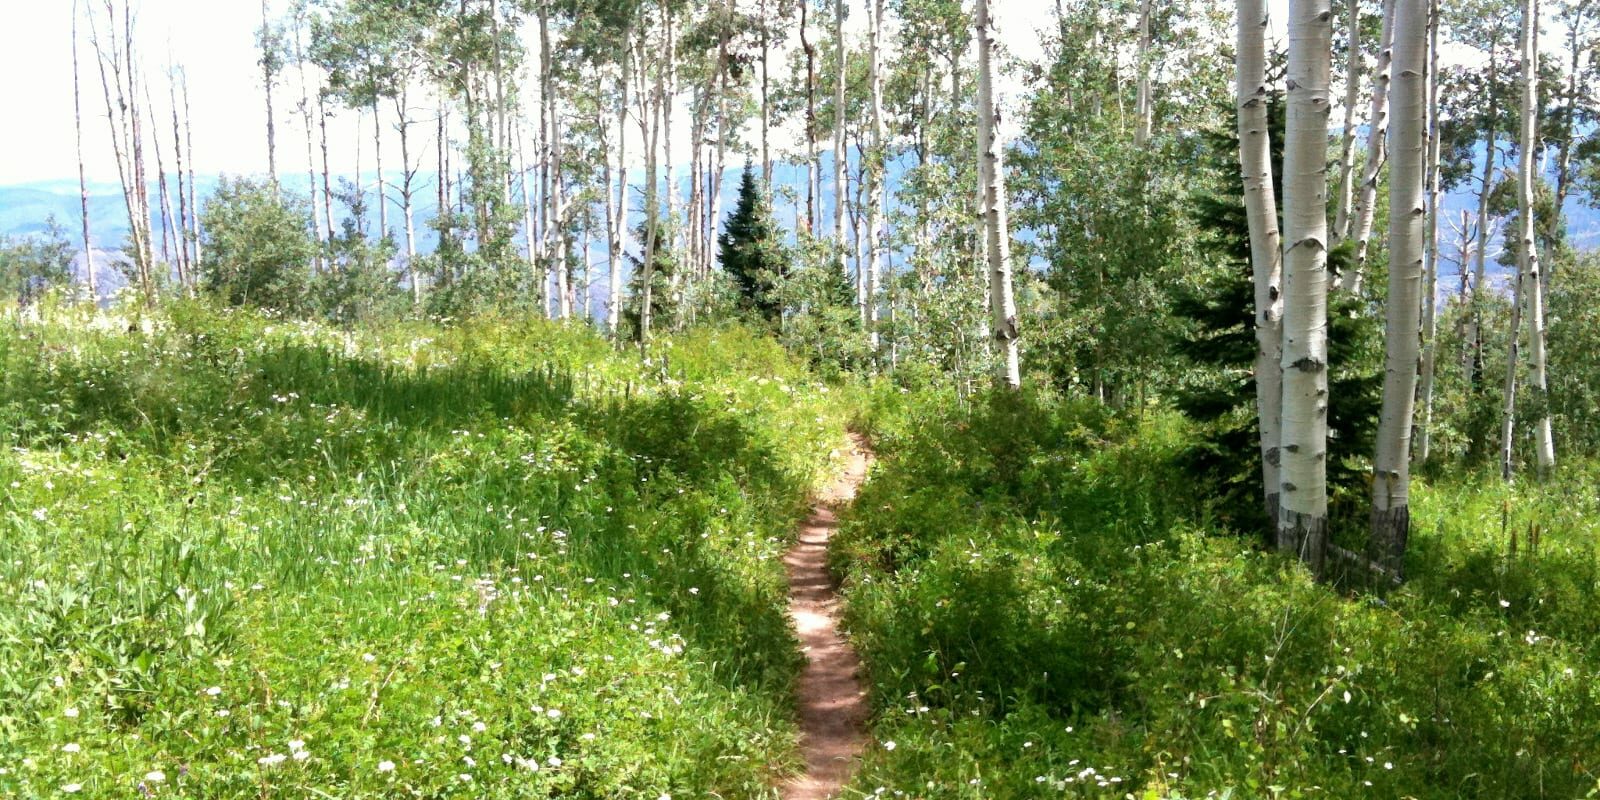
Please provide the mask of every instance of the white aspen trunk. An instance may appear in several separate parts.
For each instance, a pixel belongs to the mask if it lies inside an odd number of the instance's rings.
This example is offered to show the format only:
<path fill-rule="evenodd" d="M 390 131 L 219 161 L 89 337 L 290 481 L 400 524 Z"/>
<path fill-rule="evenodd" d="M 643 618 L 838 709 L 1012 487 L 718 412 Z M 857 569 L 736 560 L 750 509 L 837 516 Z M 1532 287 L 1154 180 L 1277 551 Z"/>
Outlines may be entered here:
<path fill-rule="evenodd" d="M 81 105 L 80 70 L 78 50 L 78 40 L 79 0 L 73 0 L 71 34 L 72 39 L 73 89 L 76 153 L 80 184 L 81 226 L 85 273 L 89 299 L 91 303 L 98 303 L 98 288 L 95 274 L 90 225 L 89 196 L 87 189 L 85 164 L 83 154 L 83 129 Z M 180 198 L 182 197 L 181 184 L 181 169 L 180 165 Z"/>
<path fill-rule="evenodd" d="M 806 93 L 807 97 L 806 128 L 807 177 L 806 232 L 811 233 L 820 227 L 820 195 L 821 169 L 820 156 L 817 144 L 817 124 L 816 101 L 817 86 L 816 69 L 816 49 L 809 39 L 809 2 L 801 2 L 800 7 L 800 19 L 799 36 L 806 59 Z"/>
<path fill-rule="evenodd" d="M 1000 351 L 996 367 L 998 383 L 1012 390 L 1021 389 L 1018 347 L 1019 333 L 1011 270 L 1007 199 L 1004 180 L 1003 149 L 998 130 L 1000 119 L 994 100 L 992 62 L 995 35 L 989 0 L 977 0 L 976 17 L 976 36 L 978 48 L 978 125 L 981 152 L 980 170 L 984 186 L 982 214 L 985 221 L 993 341 Z"/>
<path fill-rule="evenodd" d="M 615 203 L 615 214 L 610 219 L 608 255 L 608 275 L 607 322 L 609 331 L 615 337 L 620 329 L 621 298 L 622 290 L 621 270 L 628 228 L 627 223 L 628 196 L 627 133 L 626 126 L 631 59 L 626 51 L 621 54 L 621 82 L 619 102 L 617 112 L 617 169 Z M 608 204 L 612 195 L 608 187 L 607 192 Z"/>
<path fill-rule="evenodd" d="M 772 162 L 770 156 L 770 34 L 767 13 L 767 0 L 758 0 L 758 16 L 760 51 L 760 69 L 761 75 L 759 105 L 760 139 L 763 184 L 768 206 L 772 206 Z"/>
<path fill-rule="evenodd" d="M 1393 123 L 1390 130 L 1390 269 L 1387 304 L 1384 389 L 1373 466 L 1373 500 L 1368 557 L 1394 575 L 1401 575 L 1409 532 L 1409 497 L 1411 446 L 1420 353 L 1420 336 L 1426 209 L 1425 193 L 1426 109 L 1428 0 L 1395 0 L 1393 59 Z"/>
<path fill-rule="evenodd" d="M 557 194 L 554 147 L 559 137 L 556 132 L 555 109 L 552 100 L 553 67 L 549 31 L 549 3 L 541 3 L 538 9 L 540 80 L 540 117 L 538 150 L 540 154 L 539 209 L 539 244 L 533 256 L 536 266 L 537 293 L 541 300 L 541 314 L 546 317 L 552 316 L 552 292 L 550 270 L 555 267 L 554 261 Z"/>
<path fill-rule="evenodd" d="M 437 195 L 436 215 L 441 218 L 450 213 L 448 182 L 449 182 L 449 168 L 447 158 L 447 132 L 446 113 L 443 97 L 436 97 L 436 185 Z M 326 140 L 324 135 L 324 173 L 326 176 Z"/>
<path fill-rule="evenodd" d="M 1519 211 L 1521 226 L 1521 264 L 1529 318 L 1530 376 L 1533 391 L 1543 412 L 1535 425 L 1536 462 L 1540 479 L 1547 477 L 1555 465 L 1552 424 L 1547 402 L 1548 386 L 1545 319 L 1544 314 L 1544 280 L 1535 235 L 1534 183 L 1541 178 L 1536 151 L 1538 143 L 1540 116 L 1537 72 L 1539 0 L 1523 0 L 1522 59 L 1523 93 L 1519 171 Z"/>
<path fill-rule="evenodd" d="M 1137 88 L 1136 112 L 1137 120 L 1135 144 L 1142 149 L 1150 139 L 1152 123 L 1152 96 L 1150 72 L 1151 34 L 1151 0 L 1141 0 L 1139 16 L 1139 35 L 1137 57 L 1139 74 Z"/>
<path fill-rule="evenodd" d="M 1517 274 L 1513 277 L 1511 319 L 1507 350 L 1506 373 L 1502 398 L 1502 411 L 1500 464 L 1503 479 L 1508 482 L 1513 479 L 1515 466 L 1514 460 L 1515 412 L 1518 388 L 1517 371 L 1520 355 L 1519 337 L 1521 333 L 1526 270 L 1523 263 L 1523 256 L 1519 252 Z M 1524 244 L 1519 240 L 1517 247 L 1521 248 Z"/>
<path fill-rule="evenodd" d="M 1256 401 L 1265 507 L 1270 530 L 1275 529 L 1279 518 L 1280 472 L 1280 437 L 1282 406 L 1282 367 L 1283 327 L 1282 272 L 1283 253 L 1272 167 L 1268 100 L 1270 93 L 1266 75 L 1265 31 L 1269 21 L 1263 0 L 1238 0 L 1238 39 L 1237 120 L 1245 203 L 1250 234 L 1255 309 L 1253 325 L 1257 344 L 1255 367 Z"/>
<path fill-rule="evenodd" d="M 192 129 L 186 73 L 184 73 L 182 84 L 183 93 L 185 150 L 191 155 L 188 172 L 188 204 L 190 211 L 190 228 L 188 240 L 192 249 L 188 257 L 191 264 L 198 266 L 201 256 L 199 213 L 195 183 L 195 169 L 193 155 Z"/>
<path fill-rule="evenodd" d="M 409 128 L 411 124 L 408 101 L 408 88 L 402 85 L 396 98 L 397 129 L 402 160 L 402 169 L 400 191 L 405 230 L 407 270 L 414 305 L 420 305 L 422 297 L 417 263 L 416 235 L 414 212 L 414 180 L 417 170 L 412 166 L 409 142 Z"/>
<path fill-rule="evenodd" d="M 151 141 L 157 169 L 157 185 L 158 193 L 157 204 L 154 210 L 159 217 L 161 236 L 163 279 L 171 268 L 174 256 L 173 217 L 166 176 L 165 164 L 162 154 L 159 135 L 151 135 Z M 146 102 L 152 116 L 155 112 L 155 108 L 147 83 L 144 87 Z M 178 275 L 181 279 L 181 268 Z"/>
<path fill-rule="evenodd" d="M 1351 237 L 1357 242 L 1354 262 L 1351 269 L 1341 276 L 1340 289 L 1359 293 L 1364 276 L 1366 259 L 1375 218 L 1378 185 L 1387 156 L 1387 132 L 1389 125 L 1389 103 L 1396 0 L 1384 0 L 1384 18 L 1379 52 L 1374 71 L 1369 126 L 1369 136 L 1366 153 L 1367 159 L 1356 209 L 1355 229 Z"/>
<path fill-rule="evenodd" d="M 1343 131 L 1341 138 L 1340 175 L 1339 180 L 1340 192 L 1331 239 L 1336 243 L 1349 238 L 1350 217 L 1354 196 L 1355 143 L 1357 122 L 1357 106 L 1359 102 L 1361 82 L 1360 78 L 1363 60 L 1360 44 L 1360 0 L 1346 0 L 1347 46 L 1347 75 L 1344 107 L 1345 113 Z"/>
<path fill-rule="evenodd" d="M 1483 346 L 1481 324 L 1483 295 L 1486 277 L 1486 258 L 1490 233 L 1490 202 L 1497 157 L 1497 131 L 1496 121 L 1499 113 L 1497 92 L 1491 91 L 1488 95 L 1488 104 L 1485 158 L 1481 175 L 1476 225 L 1479 244 L 1475 254 L 1471 298 L 1471 311 L 1468 317 L 1467 351 L 1464 355 L 1463 374 L 1469 376 L 1469 386 L 1482 377 L 1475 374 L 1483 359 Z M 1488 86 L 1494 87 L 1498 80 L 1498 40 L 1490 45 Z"/>
<path fill-rule="evenodd" d="M 1441 129 L 1439 115 L 1439 72 L 1440 0 L 1431 0 L 1429 16 L 1429 59 L 1427 90 L 1428 139 L 1427 154 L 1428 213 L 1423 312 L 1423 347 L 1419 393 L 1421 408 L 1415 455 L 1417 463 L 1426 464 L 1430 458 L 1433 418 L 1434 387 L 1437 364 L 1437 309 L 1440 232 L 1440 218 L 1443 202 L 1440 162 L 1441 158 Z M 1463 270 L 1466 262 L 1464 256 L 1461 263 Z"/>
<path fill-rule="evenodd" d="M 678 190 L 672 145 L 672 137 L 674 106 L 677 93 L 676 70 L 676 36 L 674 16 L 670 10 L 665 14 L 665 50 L 662 63 L 665 74 L 665 82 L 661 108 L 662 122 L 662 158 L 666 184 L 666 218 L 670 221 L 676 221 L 676 200 Z M 669 245 L 681 255 L 683 248 L 683 239 L 688 233 L 685 225 L 674 225 L 673 230 L 674 241 Z M 674 282 L 681 277 L 681 268 L 673 277 Z"/>
<path fill-rule="evenodd" d="M 517 150 L 518 172 L 523 204 L 522 218 L 526 258 L 534 280 L 538 279 L 539 272 L 537 268 L 538 249 L 536 243 L 536 230 L 533 210 L 537 200 L 532 194 L 529 169 L 526 157 L 526 138 L 519 118 L 517 126 Z"/>
<path fill-rule="evenodd" d="M 649 135 L 646 147 L 646 239 L 641 286 L 639 335 L 641 345 L 647 346 L 651 336 L 654 268 L 659 234 L 659 196 L 658 147 L 664 113 L 664 79 L 665 65 L 658 64 L 650 107 Z M 644 58 L 645 48 L 641 39 L 639 68 L 643 71 L 647 63 Z M 663 16 L 669 18 L 670 11 L 663 8 Z"/>
<path fill-rule="evenodd" d="M 833 161 L 834 187 L 834 250 L 837 268 L 841 274 L 847 274 L 846 213 L 849 193 L 846 183 L 846 146 L 845 141 L 847 52 L 844 39 L 845 0 L 836 0 L 834 29 L 836 49 L 835 68 L 835 107 Z M 866 284 L 865 277 L 858 268 L 856 277 L 858 318 L 864 330 L 868 327 Z"/>
<path fill-rule="evenodd" d="M 327 123 L 328 116 L 325 99 L 320 91 L 318 95 L 319 141 L 321 156 L 322 200 L 325 220 L 327 221 L 329 239 L 334 235 L 334 220 L 332 211 L 333 197 L 331 181 L 331 169 Z"/>
<path fill-rule="evenodd" d="M 1322 574 L 1327 547 L 1328 523 L 1326 468 L 1328 419 L 1327 274 L 1328 233 L 1326 156 L 1331 72 L 1331 12 L 1329 0 L 1290 0 L 1287 118 L 1284 163 L 1284 296 L 1282 370 L 1283 380 L 1279 549 L 1296 555 L 1317 574 Z"/>
<path fill-rule="evenodd" d="M 307 160 L 306 164 L 308 183 L 307 189 L 312 213 L 313 233 L 319 244 L 325 243 L 324 230 L 329 238 L 332 234 L 332 223 L 330 219 L 325 230 L 320 211 L 315 201 L 316 191 L 316 178 L 314 150 L 315 146 L 315 137 L 308 86 L 306 81 L 307 63 L 304 53 L 303 32 L 305 17 L 301 14 L 297 14 L 294 21 L 294 56 L 300 93 L 300 99 L 298 107 L 305 134 Z M 313 262 L 313 272 L 321 271 L 322 267 L 322 256 L 320 252 Z M 181 151 L 179 160 L 181 172 Z"/>
<path fill-rule="evenodd" d="M 261 5 L 262 24 L 261 33 L 261 64 L 265 94 L 267 152 L 270 178 L 275 187 L 278 182 L 276 163 L 276 137 L 274 112 L 273 86 L 275 77 L 273 66 L 276 55 L 270 52 L 273 40 L 269 17 L 269 0 L 262 0 Z"/>
<path fill-rule="evenodd" d="M 388 222 L 386 190 L 382 157 L 382 129 L 380 107 L 375 98 L 371 108 L 373 119 L 374 151 L 376 182 L 376 197 L 379 225 L 379 240 L 390 235 Z"/>
<path fill-rule="evenodd" d="M 143 280 L 147 303 L 154 303 L 156 288 L 153 244 L 154 234 L 144 154 L 144 141 L 141 108 L 138 101 L 140 83 L 135 57 L 133 14 L 130 7 L 125 6 L 124 28 L 127 45 L 124 51 L 125 63 L 127 71 L 127 96 L 129 103 L 130 129 L 134 178 L 139 211 L 139 221 L 135 229 L 139 234 L 140 248 L 144 267 Z"/>
<path fill-rule="evenodd" d="M 883 0 L 873 0 L 870 9 L 870 32 L 869 75 L 871 87 L 871 137 L 870 152 L 866 157 L 868 204 L 868 271 L 867 296 L 869 345 L 875 353 L 880 349 L 878 296 L 881 282 L 887 208 L 887 194 L 884 176 L 887 156 L 886 147 L 881 66 L 884 4 Z"/>

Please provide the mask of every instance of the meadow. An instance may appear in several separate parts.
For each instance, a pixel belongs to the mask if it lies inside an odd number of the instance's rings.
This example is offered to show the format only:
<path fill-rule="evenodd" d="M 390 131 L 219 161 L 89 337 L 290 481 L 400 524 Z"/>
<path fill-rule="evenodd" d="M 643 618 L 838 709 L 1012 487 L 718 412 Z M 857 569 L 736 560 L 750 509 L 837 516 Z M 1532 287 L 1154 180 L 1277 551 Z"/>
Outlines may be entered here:
<path fill-rule="evenodd" d="M 926 393 L 880 392 L 859 423 L 873 434 L 881 460 L 835 543 L 834 564 L 845 579 L 847 626 L 867 662 L 876 715 L 872 745 L 849 797 L 978 798 L 1086 797 L 1128 798 L 1571 798 L 1600 796 L 1600 568 L 1594 543 L 1599 505 L 1594 468 L 1572 465 L 1550 486 L 1526 481 L 1509 488 L 1495 476 L 1446 475 L 1416 487 L 1413 545 L 1405 587 L 1385 592 L 1315 583 L 1305 570 L 1214 523 L 1208 500 L 1177 467 L 1191 424 L 1169 411 L 1117 416 L 1100 406 L 1037 392 L 965 403 Z"/>
<path fill-rule="evenodd" d="M 650 360 L 617 352 L 600 337 L 544 321 L 409 323 L 361 333 L 178 302 L 158 313 L 128 317 L 57 308 L 0 329 L 0 525 L 0 797 L 572 797 L 577 798 L 772 797 L 775 780 L 797 764 L 790 692 L 801 661 L 786 617 L 781 554 L 845 427 L 840 402 L 775 345 L 735 327 L 662 342 Z"/>
<path fill-rule="evenodd" d="M 822 381 L 770 339 L 738 326 L 699 329 L 659 343 L 647 358 L 568 325 L 514 318 L 400 323 L 353 331 L 182 301 L 140 316 L 52 307 L 0 329 L 0 525 L 0 797 L 769 798 L 799 766 L 793 692 L 803 660 L 788 619 L 782 556 L 849 428 L 869 435 L 879 459 L 832 547 L 847 630 L 862 659 L 874 713 L 869 745 L 845 798 L 1567 798 L 1600 796 L 1600 566 L 1594 545 L 1598 468 L 1570 463 L 1549 485 L 1448 471 L 1418 481 L 1408 583 L 1395 589 L 1329 585 L 1221 523 L 1182 465 L 1194 424 L 1156 406 L 1136 415 L 1042 391 L 965 397 L 883 379 Z"/>

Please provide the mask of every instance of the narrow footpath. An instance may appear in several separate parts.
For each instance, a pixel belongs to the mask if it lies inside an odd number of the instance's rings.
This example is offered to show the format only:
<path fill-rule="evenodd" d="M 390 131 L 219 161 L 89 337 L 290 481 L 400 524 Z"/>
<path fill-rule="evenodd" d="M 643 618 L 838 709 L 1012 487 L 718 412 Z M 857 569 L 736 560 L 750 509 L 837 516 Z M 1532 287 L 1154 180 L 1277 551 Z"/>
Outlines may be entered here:
<path fill-rule="evenodd" d="M 838 630 L 838 596 L 827 566 L 829 541 L 837 526 L 835 511 L 853 500 L 867 473 L 872 454 L 863 438 L 853 433 L 844 471 L 818 497 L 811 516 L 801 527 L 798 542 L 785 557 L 790 591 L 789 612 L 808 661 L 800 680 L 798 701 L 805 771 L 785 784 L 781 791 L 782 800 L 825 800 L 835 797 L 850 776 L 866 742 L 867 699 L 858 675 L 860 658 Z"/>

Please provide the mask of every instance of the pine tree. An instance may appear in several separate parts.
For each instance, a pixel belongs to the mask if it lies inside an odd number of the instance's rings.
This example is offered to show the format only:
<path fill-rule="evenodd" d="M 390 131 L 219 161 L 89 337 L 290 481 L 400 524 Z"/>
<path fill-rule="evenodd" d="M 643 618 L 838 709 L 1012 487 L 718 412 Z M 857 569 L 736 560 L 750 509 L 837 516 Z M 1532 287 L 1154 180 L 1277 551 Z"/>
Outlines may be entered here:
<path fill-rule="evenodd" d="M 772 323 L 778 323 L 783 305 L 777 293 L 779 283 L 789 274 L 789 259 L 766 197 L 766 192 L 751 165 L 747 163 L 743 172 L 737 206 L 728 219 L 724 231 L 718 238 L 720 263 L 739 293 L 742 306 Z"/>
<path fill-rule="evenodd" d="M 649 303 L 649 316 L 652 331 L 659 331 L 663 324 L 670 324 L 678 305 L 674 285 L 674 276 L 678 273 L 679 257 L 671 245 L 675 231 L 668 217 L 657 220 L 654 234 L 660 238 L 652 253 L 651 268 L 647 270 L 644 260 L 631 254 L 627 255 L 631 268 L 628 297 L 623 312 L 623 321 L 632 341 L 640 342 L 645 340 L 645 322 L 641 315 L 646 296 Z M 635 234 L 643 241 L 650 235 L 648 221 L 639 223 Z M 645 284 L 648 275 L 650 292 L 646 293 Z"/>
<path fill-rule="evenodd" d="M 1206 141 L 1215 192 L 1201 192 L 1194 198 L 1195 222 L 1204 232 L 1204 245 L 1217 269 L 1196 288 L 1180 295 L 1174 302 L 1174 313 L 1192 325 L 1175 347 L 1177 354 L 1200 371 L 1175 398 L 1178 409 L 1202 426 L 1200 439 L 1182 456 L 1187 467 L 1206 480 L 1214 511 L 1223 523 L 1241 530 L 1262 530 L 1269 545 L 1275 540 L 1271 520 L 1261 519 L 1262 473 L 1256 464 L 1261 455 L 1251 371 L 1256 365 L 1255 307 L 1243 183 L 1237 163 L 1238 132 L 1231 126 L 1209 133 Z M 1353 518 L 1367 495 L 1363 459 L 1371 453 L 1382 378 L 1379 361 L 1382 348 L 1380 327 L 1355 295 L 1344 293 L 1330 299 L 1330 384 L 1328 481 L 1335 519 Z M 1279 93 L 1268 97 L 1268 130 L 1275 182 L 1281 181 L 1284 122 L 1283 96 Z M 1330 267 L 1337 270 L 1350 265 L 1354 242 L 1339 245 L 1329 253 Z"/>

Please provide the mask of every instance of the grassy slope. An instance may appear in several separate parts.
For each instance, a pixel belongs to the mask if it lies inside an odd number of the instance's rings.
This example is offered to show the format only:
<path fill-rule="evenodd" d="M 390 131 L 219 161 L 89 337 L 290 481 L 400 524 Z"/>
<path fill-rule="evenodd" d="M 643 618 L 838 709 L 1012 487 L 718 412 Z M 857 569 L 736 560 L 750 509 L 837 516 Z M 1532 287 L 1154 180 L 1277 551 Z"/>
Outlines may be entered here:
<path fill-rule="evenodd" d="M 1180 420 L 1157 414 L 1141 422 L 1114 421 L 1097 408 L 1032 397 L 962 409 L 939 397 L 912 395 L 882 402 L 872 422 L 882 459 L 837 543 L 836 566 L 847 578 L 847 623 L 868 664 L 877 714 L 876 743 L 850 796 L 945 798 L 1102 797 L 1583 797 L 1600 791 L 1600 572 L 1596 562 L 1594 476 L 1570 473 L 1562 485 L 1506 498 L 1505 488 L 1475 481 L 1418 488 L 1411 585 L 1383 599 L 1339 596 L 1237 538 L 1208 534 L 1201 499 L 1170 466 L 1186 432 Z M 1541 551 L 1509 557 L 1499 526 L 1503 497 L 1512 511 L 1508 531 L 1543 523 Z"/>
<path fill-rule="evenodd" d="M 831 399 L 774 346 L 737 331 L 676 340 L 653 363 L 614 353 L 599 339 L 543 323 L 422 326 L 358 335 L 183 306 L 151 321 L 61 319 L 0 330 L 0 527 L 0 797 L 138 796 L 211 797 L 760 797 L 794 754 L 789 693 L 799 662 L 784 612 L 781 553 L 803 500 L 843 430 Z"/>

